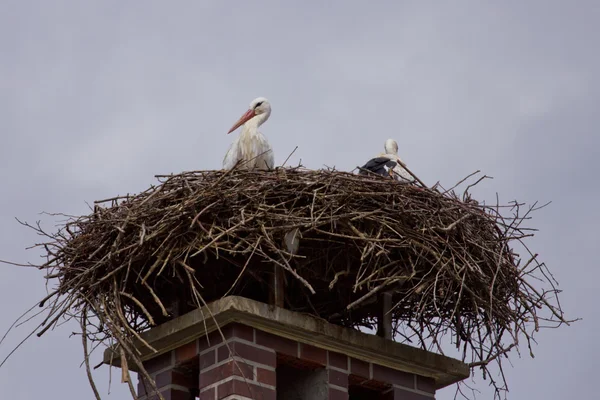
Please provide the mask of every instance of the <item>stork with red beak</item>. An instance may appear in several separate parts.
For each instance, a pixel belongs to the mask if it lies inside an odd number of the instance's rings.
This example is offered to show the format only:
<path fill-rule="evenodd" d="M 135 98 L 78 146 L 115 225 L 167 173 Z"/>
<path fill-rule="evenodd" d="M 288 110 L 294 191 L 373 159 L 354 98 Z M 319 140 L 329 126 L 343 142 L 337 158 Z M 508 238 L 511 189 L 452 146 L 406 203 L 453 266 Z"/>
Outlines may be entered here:
<path fill-rule="evenodd" d="M 267 99 L 263 97 L 258 97 L 251 102 L 249 108 L 232 127 L 227 134 L 232 132 L 243 125 L 241 133 L 234 141 L 227 152 L 223 161 L 223 168 L 227 170 L 231 169 L 239 162 L 239 168 L 244 169 L 274 169 L 274 155 L 271 147 L 266 138 L 258 129 L 269 117 L 271 113 L 271 106 Z"/>

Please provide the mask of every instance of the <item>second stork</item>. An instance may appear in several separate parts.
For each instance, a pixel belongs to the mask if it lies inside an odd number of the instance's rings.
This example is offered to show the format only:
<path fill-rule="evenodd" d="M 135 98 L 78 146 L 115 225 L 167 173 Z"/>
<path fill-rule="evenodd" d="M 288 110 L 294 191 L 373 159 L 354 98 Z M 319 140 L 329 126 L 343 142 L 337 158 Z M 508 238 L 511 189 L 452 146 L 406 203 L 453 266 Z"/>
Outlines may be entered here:
<path fill-rule="evenodd" d="M 384 147 L 386 152 L 368 161 L 365 165 L 360 168 L 359 174 L 364 175 L 371 173 L 373 173 L 394 178 L 402 182 L 413 182 L 414 178 L 404 167 L 406 166 L 398 155 L 398 146 L 396 141 L 392 139 L 386 140 Z"/>

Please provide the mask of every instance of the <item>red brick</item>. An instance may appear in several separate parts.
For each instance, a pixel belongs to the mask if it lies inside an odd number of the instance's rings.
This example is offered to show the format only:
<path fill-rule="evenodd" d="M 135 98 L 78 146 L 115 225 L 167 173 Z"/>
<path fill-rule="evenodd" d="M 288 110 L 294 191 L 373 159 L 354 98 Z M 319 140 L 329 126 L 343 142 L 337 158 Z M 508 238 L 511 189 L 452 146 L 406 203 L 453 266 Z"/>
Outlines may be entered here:
<path fill-rule="evenodd" d="M 192 376 L 183 374 L 172 370 L 170 370 L 157 374 L 155 380 L 156 384 L 159 389 L 168 385 L 171 384 L 179 385 L 188 388 L 197 386 L 197 375 L 195 374 Z"/>
<path fill-rule="evenodd" d="M 350 372 L 354 375 L 355 375 L 368 379 L 370 379 L 370 368 L 369 363 L 357 359 L 351 358 L 350 362 L 351 362 Z"/>
<path fill-rule="evenodd" d="M 175 358 L 176 362 L 182 362 L 190 360 L 194 358 L 198 355 L 198 348 L 197 341 L 193 341 L 178 348 L 174 350 L 175 354 Z"/>
<path fill-rule="evenodd" d="M 144 367 L 149 374 L 168 368 L 173 366 L 172 352 L 168 352 L 163 354 L 144 362 Z"/>
<path fill-rule="evenodd" d="M 417 374 L 417 389 L 430 393 L 434 393 L 436 392 L 436 388 L 435 379 L 432 378 L 419 376 Z"/>
<path fill-rule="evenodd" d="M 218 330 L 212 332 L 207 335 L 205 334 L 201 336 L 198 340 L 198 353 L 202 352 L 211 347 L 214 347 L 218 345 L 223 343 L 223 339 L 220 332 Z"/>
<path fill-rule="evenodd" d="M 263 346 L 274 349 L 278 353 L 279 353 L 295 357 L 298 357 L 298 343 L 294 341 L 274 335 L 258 330 L 256 330 L 256 343 Z"/>
<path fill-rule="evenodd" d="M 276 354 L 273 352 L 259 348 L 249 344 L 237 342 L 232 342 L 227 345 L 223 345 L 217 349 L 217 362 L 220 362 L 232 356 L 237 356 L 250 361 L 269 366 L 274 367 L 276 366 Z"/>
<path fill-rule="evenodd" d="M 327 365 L 327 351 L 310 345 L 305 344 L 301 344 L 300 349 L 300 358 L 304 360 L 308 360 L 316 363 L 322 365 Z"/>
<path fill-rule="evenodd" d="M 208 389 L 205 391 L 200 393 L 199 400 L 214 400 L 215 398 L 215 393 L 216 389 L 213 387 L 209 389 Z"/>
<path fill-rule="evenodd" d="M 373 375 L 372 379 L 377 381 L 386 383 L 390 384 L 394 384 L 414 389 L 414 375 L 401 371 L 394 370 L 392 369 L 375 364 L 373 364 Z"/>
<path fill-rule="evenodd" d="M 216 351 L 217 350 L 213 349 L 202 355 L 200 355 L 199 364 L 199 366 L 201 370 L 205 369 L 212 365 L 216 363 Z"/>
<path fill-rule="evenodd" d="M 331 384 L 345 388 L 348 388 L 348 374 L 346 373 L 333 370 L 329 369 L 331 370 L 328 370 L 329 380 L 329 384 Z"/>
<path fill-rule="evenodd" d="M 250 342 L 254 342 L 254 328 L 241 324 L 237 323 L 233 323 L 228 325 L 224 328 L 222 328 L 224 335 L 227 339 L 234 337 L 240 338 Z"/>
<path fill-rule="evenodd" d="M 175 389 L 171 389 L 170 392 L 170 397 L 166 396 L 164 400 L 189 400 L 190 398 L 190 392 L 188 391 L 184 391 Z"/>
<path fill-rule="evenodd" d="M 421 394 L 400 389 L 401 388 L 394 388 L 393 391 L 393 400 L 433 400 L 433 398 L 428 395 L 425 395 Z"/>
<path fill-rule="evenodd" d="M 245 382 L 237 380 L 232 380 L 219 385 L 217 391 L 217 399 L 221 399 L 230 395 L 236 394 L 250 398 L 254 400 L 277 400 L 276 391 L 269 388 L 261 387 L 250 382 Z"/>
<path fill-rule="evenodd" d="M 329 395 L 328 399 L 331 400 L 348 400 L 349 397 L 348 393 L 334 388 L 329 388 Z"/>
<path fill-rule="evenodd" d="M 348 369 L 348 358 L 346 355 L 330 351 L 328 352 L 329 360 L 329 366 L 332 366 L 336 368 L 342 369 L 347 371 Z"/>
<path fill-rule="evenodd" d="M 200 388 L 203 388 L 232 376 L 239 376 L 249 380 L 253 380 L 254 371 L 252 366 L 238 361 L 231 361 L 229 362 L 209 370 L 200 373 Z"/>
<path fill-rule="evenodd" d="M 257 368 L 257 381 L 261 383 L 273 386 L 276 386 L 276 373 L 275 371 L 267 370 L 259 367 L 255 367 Z"/>

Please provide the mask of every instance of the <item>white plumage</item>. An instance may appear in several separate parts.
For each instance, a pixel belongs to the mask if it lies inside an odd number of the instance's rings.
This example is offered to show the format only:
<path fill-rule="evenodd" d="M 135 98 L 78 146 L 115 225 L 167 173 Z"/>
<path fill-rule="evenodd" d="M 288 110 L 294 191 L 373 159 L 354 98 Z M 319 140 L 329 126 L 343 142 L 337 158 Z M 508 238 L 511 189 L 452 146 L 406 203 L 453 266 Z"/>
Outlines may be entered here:
<path fill-rule="evenodd" d="M 412 182 L 414 181 L 414 177 L 407 171 L 403 167 L 403 165 L 406 165 L 401 159 L 398 154 L 398 145 L 396 141 L 392 139 L 387 139 L 384 146 L 387 155 L 390 155 L 394 156 L 397 163 L 393 168 L 394 176 L 397 180 Z"/>
<path fill-rule="evenodd" d="M 392 139 L 387 139 L 384 146 L 385 152 L 367 162 L 359 173 L 362 174 L 367 174 L 368 171 L 386 176 L 391 176 L 395 179 L 404 182 L 414 182 L 414 177 L 404 168 L 405 164 L 398 155 L 398 146 L 396 141 Z"/>
<path fill-rule="evenodd" d="M 258 97 L 251 102 L 248 110 L 233 126 L 228 133 L 231 133 L 243 124 L 242 132 L 233 142 L 227 152 L 223 161 L 223 168 L 230 171 L 237 163 L 241 161 L 239 168 L 244 169 L 274 169 L 274 153 L 267 139 L 258 129 L 269 117 L 271 113 L 271 106 L 267 99 L 263 97 Z"/>

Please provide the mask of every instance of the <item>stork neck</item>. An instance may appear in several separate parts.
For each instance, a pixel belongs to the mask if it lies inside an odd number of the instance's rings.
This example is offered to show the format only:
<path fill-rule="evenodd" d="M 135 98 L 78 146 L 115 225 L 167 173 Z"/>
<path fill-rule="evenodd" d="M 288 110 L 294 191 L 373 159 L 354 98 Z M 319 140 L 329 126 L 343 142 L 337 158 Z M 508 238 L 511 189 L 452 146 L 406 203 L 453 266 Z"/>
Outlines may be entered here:
<path fill-rule="evenodd" d="M 260 114 L 247 121 L 244 125 L 244 127 L 243 131 L 247 133 L 253 134 L 258 132 L 258 127 L 262 125 L 269 117 L 270 116 L 270 112 L 265 112 L 267 113 Z"/>

